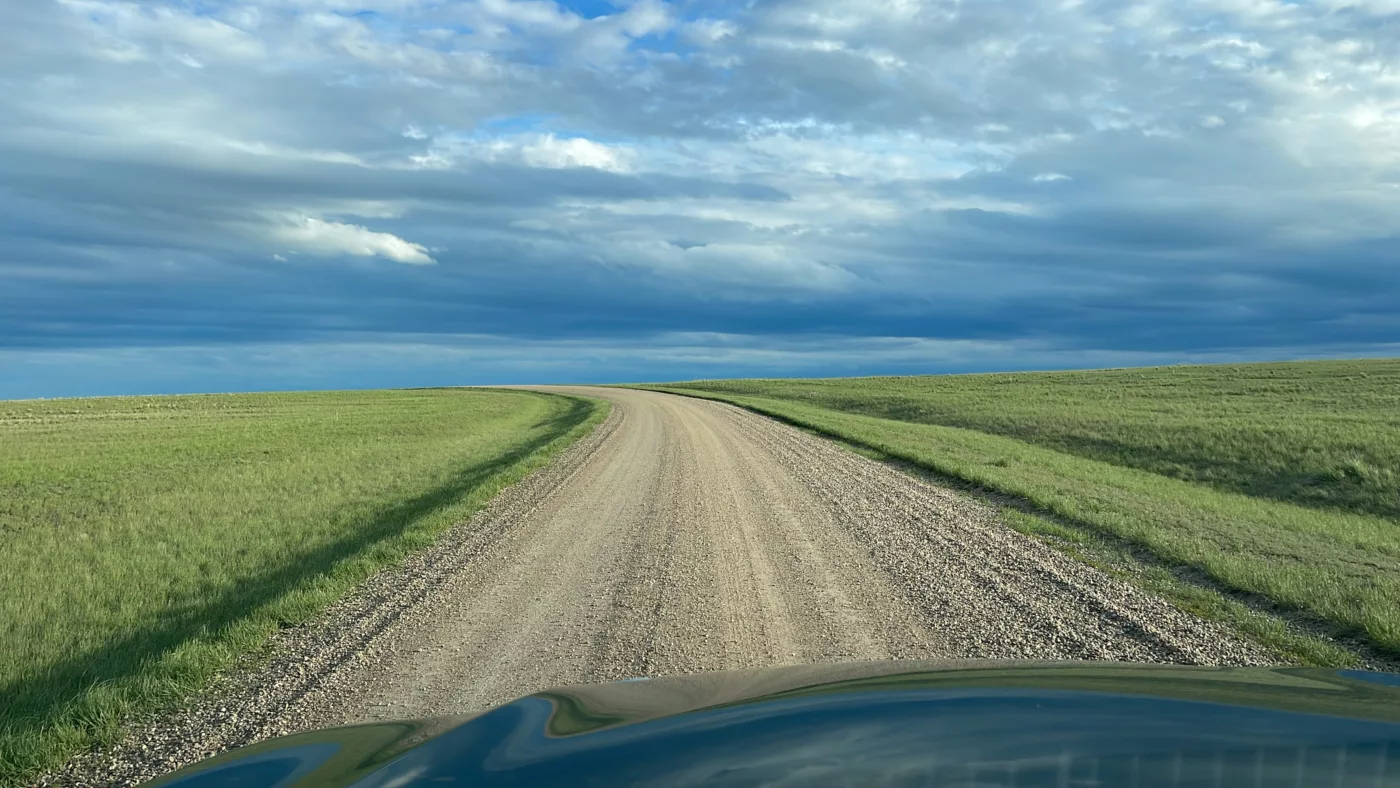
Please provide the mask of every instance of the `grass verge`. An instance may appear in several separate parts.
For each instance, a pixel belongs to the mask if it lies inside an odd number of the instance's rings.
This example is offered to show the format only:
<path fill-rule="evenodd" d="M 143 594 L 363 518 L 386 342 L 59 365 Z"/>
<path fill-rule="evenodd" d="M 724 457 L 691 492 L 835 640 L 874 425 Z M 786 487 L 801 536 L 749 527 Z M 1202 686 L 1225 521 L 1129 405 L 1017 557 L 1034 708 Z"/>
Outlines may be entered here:
<path fill-rule="evenodd" d="M 1221 490 L 1302 505 L 1400 519 L 1400 359 L 1189 366 L 1066 372 L 823 379 L 698 381 L 679 385 L 713 393 L 781 399 L 837 411 L 897 421 L 962 428 L 1015 439 L 1060 452 L 1202 484 Z"/>
<path fill-rule="evenodd" d="M 428 545 L 441 533 L 594 427 L 607 413 L 598 402 L 528 392 L 445 389 L 433 390 L 0 402 L 0 567 L 0 784 L 18 784 L 83 749 L 119 738 L 124 720 L 177 703 L 282 627 L 305 621 L 371 574 Z"/>
<path fill-rule="evenodd" d="M 1194 569 L 1224 589 L 1263 597 L 1284 610 L 1295 611 L 1325 627 L 1324 637 L 1360 640 L 1388 659 L 1400 655 L 1400 530 L 1392 520 L 1371 515 L 1314 508 L 1241 494 L 972 430 L 866 416 L 778 398 L 735 394 L 681 384 L 648 388 L 731 402 L 954 479 L 1027 502 L 1034 510 L 1147 552 L 1165 567 Z M 1250 618 L 1221 600 L 1217 615 Z M 1305 660 L 1329 663 L 1338 655 L 1320 652 Z M 1147 574 L 1142 581 L 1167 586 L 1166 576 Z M 1183 589 L 1175 595 L 1185 604 L 1207 605 L 1205 597 L 1189 602 Z"/>

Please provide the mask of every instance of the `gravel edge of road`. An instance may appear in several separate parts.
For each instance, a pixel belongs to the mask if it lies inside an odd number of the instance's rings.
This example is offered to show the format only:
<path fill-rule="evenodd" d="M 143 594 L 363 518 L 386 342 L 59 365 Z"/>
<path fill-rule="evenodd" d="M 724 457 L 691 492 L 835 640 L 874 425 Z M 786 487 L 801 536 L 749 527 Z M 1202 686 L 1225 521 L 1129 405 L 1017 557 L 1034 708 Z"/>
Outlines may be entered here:
<path fill-rule="evenodd" d="M 127 736 L 115 746 L 90 750 L 69 760 L 63 767 L 40 776 L 33 786 L 99 786 L 139 784 L 230 749 L 304 729 L 306 722 L 287 712 L 347 667 L 391 625 L 545 501 L 578 470 L 621 423 L 623 410 L 611 406 L 608 416 L 591 431 L 557 454 L 550 462 L 498 493 L 489 503 L 466 520 L 448 529 L 428 548 L 370 577 L 311 621 L 275 633 L 257 654 L 247 657 L 177 711 L 129 722 Z"/>

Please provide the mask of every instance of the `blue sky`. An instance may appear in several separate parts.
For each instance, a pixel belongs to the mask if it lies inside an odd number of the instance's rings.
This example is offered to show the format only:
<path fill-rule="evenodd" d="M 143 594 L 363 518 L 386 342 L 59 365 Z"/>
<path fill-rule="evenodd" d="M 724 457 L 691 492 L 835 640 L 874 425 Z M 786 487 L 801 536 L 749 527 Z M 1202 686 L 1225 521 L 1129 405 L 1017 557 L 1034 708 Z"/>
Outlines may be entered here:
<path fill-rule="evenodd" d="M 491 0 L 258 0 L 251 2 L 33 0 L 0 12 L 0 398 L 148 392 L 964 371 L 1400 354 L 1400 1 L 1151 0 L 1135 3 L 1088 0 L 774 0 L 734 2 Z"/>

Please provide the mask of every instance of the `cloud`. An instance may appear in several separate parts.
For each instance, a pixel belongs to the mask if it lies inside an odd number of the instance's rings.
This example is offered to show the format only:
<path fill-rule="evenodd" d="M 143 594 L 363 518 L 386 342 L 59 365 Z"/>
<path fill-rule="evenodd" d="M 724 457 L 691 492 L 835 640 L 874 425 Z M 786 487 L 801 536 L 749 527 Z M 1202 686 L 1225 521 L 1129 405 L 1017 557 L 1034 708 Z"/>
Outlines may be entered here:
<path fill-rule="evenodd" d="M 100 0 L 57 0 L 57 4 L 91 27 L 97 41 L 113 44 L 110 49 L 100 47 L 90 51 L 100 57 L 126 62 L 156 58 L 165 55 L 187 64 L 195 60 L 194 56 L 237 59 L 259 58 L 267 54 L 263 42 L 251 32 L 217 19 L 188 12 L 178 7 Z"/>
<path fill-rule="evenodd" d="M 275 229 L 274 236 L 277 240 L 290 244 L 299 250 L 310 254 L 327 255 L 379 256 L 401 263 L 413 265 L 426 265 L 436 263 L 426 248 L 389 233 L 374 232 L 364 226 L 324 221 L 310 216 Z"/>
<path fill-rule="evenodd" d="M 529 166 L 553 168 L 578 167 L 589 167 L 613 171 L 625 171 L 629 168 L 622 162 L 625 157 L 618 149 L 582 138 L 559 139 L 550 133 L 519 147 L 520 159 Z"/>
<path fill-rule="evenodd" d="M 1391 260 L 1400 227 L 1400 53 L 1392 1 L 1305 3 L 1243 0 L 1220 3 L 972 3 L 818 0 L 696 4 L 655 0 L 586 6 L 542 0 L 248 0 L 237 2 L 69 0 L 7 5 L 0 31 L 0 234 L 0 346 L 18 351 L 371 342 L 377 337 L 490 336 L 503 343 L 587 340 L 593 354 L 681 335 L 716 347 L 714 368 L 759 369 L 724 349 L 749 336 L 745 359 L 765 359 L 763 348 L 831 347 L 831 369 L 856 371 L 835 348 L 888 340 L 1022 348 L 1003 363 L 1031 363 L 1035 352 L 1117 360 L 1379 347 L 1400 337 L 1400 273 Z M 333 257 L 378 258 L 408 265 L 329 264 Z M 871 351 L 866 372 L 901 362 Z M 928 354 L 929 369 L 956 362 Z"/>
<path fill-rule="evenodd" d="M 433 169 L 451 169 L 473 161 L 514 164 L 549 169 L 588 168 L 611 172 L 625 173 L 633 170 L 634 152 L 623 146 L 609 145 L 582 137 L 558 137 L 551 133 L 492 137 L 487 139 L 477 137 L 463 138 L 447 136 L 433 140 L 427 152 L 410 157 L 415 166 Z M 420 136 L 411 138 L 423 139 L 427 136 L 417 131 Z"/>

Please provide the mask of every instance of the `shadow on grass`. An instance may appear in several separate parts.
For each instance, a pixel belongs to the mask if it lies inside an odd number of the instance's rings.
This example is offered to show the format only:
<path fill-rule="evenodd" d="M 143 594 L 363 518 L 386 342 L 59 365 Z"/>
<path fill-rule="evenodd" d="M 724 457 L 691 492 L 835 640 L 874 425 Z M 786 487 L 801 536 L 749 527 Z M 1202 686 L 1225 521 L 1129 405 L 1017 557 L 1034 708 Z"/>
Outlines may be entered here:
<path fill-rule="evenodd" d="M 136 678 L 167 653 L 192 640 L 216 641 L 233 625 L 258 614 L 293 592 L 333 572 L 337 567 L 408 531 L 413 524 L 454 504 L 489 481 L 586 421 L 593 411 L 592 403 L 572 399 L 564 412 L 533 425 L 539 436 L 485 463 L 462 470 L 448 482 L 418 496 L 383 508 L 346 526 L 347 537 L 308 553 L 292 556 L 261 573 L 242 580 L 217 599 L 170 610 L 149 626 L 113 639 L 105 647 L 64 660 L 31 679 L 0 686 L 0 696 L 6 699 L 0 711 L 0 725 L 8 736 L 24 736 L 54 724 L 97 725 L 102 711 L 82 708 L 84 695 L 96 685 Z M 166 686 L 176 690 L 182 676 L 160 677 Z M 132 701 L 152 701 L 135 689 Z"/>
<path fill-rule="evenodd" d="M 1207 457 L 1191 449 L 1191 433 L 1183 431 L 1179 442 L 1166 441 L 1166 445 L 1146 445 L 1102 437 L 1071 434 L 1062 436 L 1044 436 L 1007 431 L 982 430 L 1122 467 L 1133 468 L 1229 492 L 1327 511 L 1400 519 L 1400 496 L 1396 496 L 1387 478 L 1366 475 L 1367 465 L 1364 461 L 1339 462 L 1333 467 L 1320 467 L 1314 462 L 1305 468 L 1298 461 L 1279 467 L 1260 467 L 1259 463 L 1243 455 Z"/>
<path fill-rule="evenodd" d="M 1172 432 L 1158 425 L 1150 428 L 1160 435 L 1155 443 L 1135 442 L 1097 435 L 1037 429 L 1034 424 L 1000 424 L 964 417 L 917 402 L 880 399 L 872 401 L 834 397 L 828 399 L 800 398 L 788 400 L 830 410 L 908 423 L 960 428 L 1008 438 L 1121 467 L 1137 469 L 1248 496 L 1324 510 L 1400 519 L 1400 496 L 1395 493 L 1392 478 L 1384 473 L 1386 463 L 1377 459 L 1340 461 L 1333 467 L 1299 467 L 1297 462 L 1282 462 L 1271 468 L 1247 453 L 1210 453 L 1198 447 L 1199 431 L 1182 429 Z M 750 396 L 773 396 L 757 391 Z"/>

